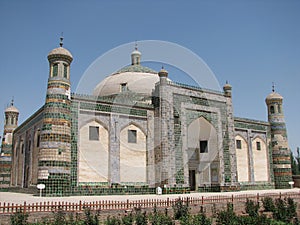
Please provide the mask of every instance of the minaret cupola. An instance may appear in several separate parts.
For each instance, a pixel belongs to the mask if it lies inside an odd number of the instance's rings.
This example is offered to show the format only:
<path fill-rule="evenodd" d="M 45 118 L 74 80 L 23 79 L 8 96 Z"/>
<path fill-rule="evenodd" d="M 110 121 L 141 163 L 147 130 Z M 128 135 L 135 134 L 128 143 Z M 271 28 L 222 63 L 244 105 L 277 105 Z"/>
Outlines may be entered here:
<path fill-rule="evenodd" d="M 132 65 L 140 65 L 141 57 L 141 52 L 138 51 L 137 44 L 135 44 L 135 50 L 131 53 L 131 57 Z"/>

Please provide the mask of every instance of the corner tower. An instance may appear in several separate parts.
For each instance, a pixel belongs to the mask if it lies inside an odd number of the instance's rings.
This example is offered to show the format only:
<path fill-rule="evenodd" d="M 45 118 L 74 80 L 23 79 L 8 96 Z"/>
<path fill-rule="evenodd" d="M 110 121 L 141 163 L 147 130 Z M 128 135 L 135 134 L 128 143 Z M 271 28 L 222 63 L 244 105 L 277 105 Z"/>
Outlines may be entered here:
<path fill-rule="evenodd" d="M 268 110 L 268 120 L 271 126 L 271 144 L 273 160 L 273 166 L 275 186 L 277 188 L 289 188 L 290 186 L 288 182 L 292 181 L 292 176 L 290 158 L 290 152 L 288 143 L 286 126 L 284 116 L 282 104 L 283 102 L 283 98 L 280 94 L 276 93 L 273 86 L 272 93 L 267 96 L 266 101 L 267 106 Z"/>
<path fill-rule="evenodd" d="M 5 151 L 5 149 L 3 149 L 3 147 L 5 148 L 6 145 L 12 145 L 12 141 L 13 131 L 17 128 L 18 124 L 18 121 L 19 111 L 14 105 L 14 101 L 12 100 L 10 105 L 5 111 L 5 120 L 3 137 L 2 141 L 2 150 L 1 155 L 11 155 L 11 148 L 9 151 Z"/>
<path fill-rule="evenodd" d="M 70 65 L 73 59 L 72 55 L 67 49 L 63 48 L 63 38 L 61 38 L 60 47 L 54 49 L 48 54 L 49 68 L 49 74 L 46 98 L 44 109 L 43 128 L 42 126 L 40 145 L 39 160 L 38 183 L 42 183 L 46 186 L 44 194 L 50 196 L 65 196 L 70 194 L 70 179 L 71 157 L 71 117 L 70 106 L 71 102 L 70 89 Z"/>
<path fill-rule="evenodd" d="M 12 153 L 12 143 L 13 133 L 15 129 L 16 129 L 18 125 L 18 121 L 19 111 L 14 105 L 13 99 L 10 105 L 5 111 L 5 120 L 4 129 L 1 147 L 0 164 L 0 188 L 7 188 L 10 184 L 11 171 L 11 167 L 12 159 L 11 161 Z"/>

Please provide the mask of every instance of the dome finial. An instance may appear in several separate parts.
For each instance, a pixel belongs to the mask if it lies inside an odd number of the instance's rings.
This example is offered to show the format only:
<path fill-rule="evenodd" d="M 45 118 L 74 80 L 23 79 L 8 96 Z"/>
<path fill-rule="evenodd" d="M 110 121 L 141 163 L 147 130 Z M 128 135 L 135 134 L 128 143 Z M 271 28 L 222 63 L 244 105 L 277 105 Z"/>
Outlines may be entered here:
<path fill-rule="evenodd" d="M 272 92 L 275 92 L 275 85 L 273 81 L 272 84 Z"/>
<path fill-rule="evenodd" d="M 14 97 L 12 97 L 11 104 L 12 107 L 14 104 Z"/>
<path fill-rule="evenodd" d="M 61 33 L 60 42 L 60 47 L 64 46 L 63 45 L 63 38 L 64 40 L 63 36 L 63 32 Z"/>
<path fill-rule="evenodd" d="M 137 40 L 135 40 L 135 50 L 138 50 L 138 47 Z"/>

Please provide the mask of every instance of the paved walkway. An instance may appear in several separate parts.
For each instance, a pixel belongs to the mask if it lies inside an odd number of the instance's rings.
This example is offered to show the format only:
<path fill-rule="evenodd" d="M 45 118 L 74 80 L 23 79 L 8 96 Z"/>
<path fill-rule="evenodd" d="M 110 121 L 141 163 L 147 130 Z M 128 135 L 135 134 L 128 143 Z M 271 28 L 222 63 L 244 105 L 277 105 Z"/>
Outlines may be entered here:
<path fill-rule="evenodd" d="M 0 192 L 0 203 L 6 203 L 23 204 L 25 200 L 27 204 L 28 203 L 50 202 L 59 202 L 57 201 L 64 202 L 79 202 L 80 200 L 85 202 L 89 202 L 105 200 L 118 201 L 136 200 L 151 199 L 165 199 L 169 198 L 171 199 L 175 199 L 179 197 L 190 197 L 199 198 L 203 196 L 224 196 L 239 195 L 248 194 L 250 195 L 259 193 L 260 194 L 269 193 L 273 193 L 300 192 L 300 188 L 296 188 L 292 189 L 283 189 L 261 190 L 246 191 L 232 192 L 210 193 L 197 193 L 183 194 L 161 195 L 122 195 L 100 196 L 81 196 L 59 197 L 42 197 L 34 196 L 30 194 L 17 193 L 11 192 Z"/>

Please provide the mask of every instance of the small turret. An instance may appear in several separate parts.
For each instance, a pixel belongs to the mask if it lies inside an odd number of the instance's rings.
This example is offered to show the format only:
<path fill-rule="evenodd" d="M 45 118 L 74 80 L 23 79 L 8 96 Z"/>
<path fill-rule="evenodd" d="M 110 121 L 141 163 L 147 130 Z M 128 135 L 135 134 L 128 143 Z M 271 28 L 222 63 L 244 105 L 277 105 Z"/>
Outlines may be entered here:
<path fill-rule="evenodd" d="M 227 80 L 226 83 L 223 87 L 224 93 L 226 97 L 232 97 L 232 87 L 228 82 Z"/>
<path fill-rule="evenodd" d="M 162 85 L 166 84 L 166 83 L 168 79 L 168 71 L 164 69 L 164 67 L 162 67 L 162 68 L 158 73 L 158 75 L 160 79 L 160 85 Z"/>
<path fill-rule="evenodd" d="M 10 105 L 5 111 L 5 117 L 4 132 L 2 141 L 2 145 L 12 145 L 12 139 L 13 131 L 17 128 L 18 124 L 18 121 L 19 111 L 14 105 L 14 100 L 12 100 Z"/>
<path fill-rule="evenodd" d="M 138 51 L 137 44 L 135 44 L 135 50 L 131 53 L 131 57 L 132 65 L 140 65 L 141 57 L 141 52 Z"/>

